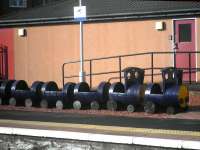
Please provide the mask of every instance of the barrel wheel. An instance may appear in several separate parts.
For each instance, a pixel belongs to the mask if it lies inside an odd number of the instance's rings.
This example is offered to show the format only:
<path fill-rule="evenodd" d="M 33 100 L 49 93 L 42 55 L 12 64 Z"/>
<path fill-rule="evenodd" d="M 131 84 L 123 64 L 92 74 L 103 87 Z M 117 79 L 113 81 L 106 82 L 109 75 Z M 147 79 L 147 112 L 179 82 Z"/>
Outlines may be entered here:
<path fill-rule="evenodd" d="M 169 106 L 166 108 L 166 112 L 168 115 L 172 115 L 176 113 L 176 108 L 173 106 Z"/>
<path fill-rule="evenodd" d="M 12 96 L 9 100 L 9 105 L 12 106 L 16 106 L 17 102 L 15 98 L 13 97 Z"/>
<path fill-rule="evenodd" d="M 111 100 L 107 101 L 107 109 L 113 111 L 117 110 L 117 102 L 113 101 L 114 100 Z"/>
<path fill-rule="evenodd" d="M 77 100 L 78 101 L 74 101 L 73 104 L 73 108 L 77 110 L 80 110 L 82 106 L 81 102 Z"/>
<path fill-rule="evenodd" d="M 48 108 L 48 103 L 46 99 L 42 99 L 40 103 L 40 107 L 43 108 Z"/>
<path fill-rule="evenodd" d="M 3 103 L 3 101 L 1 97 L 0 99 L 0 105 L 4 104 Z"/>
<path fill-rule="evenodd" d="M 33 103 L 31 99 L 30 98 L 26 98 L 28 99 L 25 99 L 25 107 L 30 108 L 33 106 Z"/>
<path fill-rule="evenodd" d="M 156 104 L 150 101 L 146 101 L 148 102 L 145 102 L 144 107 L 144 111 L 147 113 L 151 113 L 152 114 L 156 112 Z"/>
<path fill-rule="evenodd" d="M 99 110 L 100 108 L 100 106 L 98 102 L 96 101 L 92 101 L 90 104 L 90 106 L 92 110 Z"/>
<path fill-rule="evenodd" d="M 130 113 L 135 112 L 135 106 L 131 104 L 127 106 L 127 111 Z"/>
<path fill-rule="evenodd" d="M 56 103 L 56 109 L 61 110 L 63 110 L 64 106 L 62 101 L 60 100 L 59 99 Z"/>

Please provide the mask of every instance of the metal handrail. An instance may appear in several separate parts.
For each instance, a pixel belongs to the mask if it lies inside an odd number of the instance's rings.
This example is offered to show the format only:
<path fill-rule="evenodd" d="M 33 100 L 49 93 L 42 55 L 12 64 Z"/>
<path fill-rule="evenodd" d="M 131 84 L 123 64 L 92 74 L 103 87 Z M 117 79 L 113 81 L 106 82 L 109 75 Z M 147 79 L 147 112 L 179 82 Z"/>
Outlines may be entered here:
<path fill-rule="evenodd" d="M 192 68 L 191 61 L 191 55 L 194 54 L 200 54 L 200 51 L 193 52 L 189 51 L 175 52 L 167 51 L 163 51 L 165 52 L 150 52 L 138 53 L 123 55 L 112 56 L 106 57 L 97 58 L 89 59 L 85 59 L 84 62 L 89 62 L 90 69 L 90 73 L 89 73 L 85 75 L 90 77 L 90 85 L 92 88 L 92 77 L 96 75 L 101 75 L 105 74 L 118 73 L 119 75 L 119 77 L 118 77 L 121 83 L 122 77 L 121 75 L 122 71 L 121 63 L 122 65 L 121 59 L 126 57 L 141 56 L 148 56 L 148 54 L 151 58 L 151 66 L 148 68 L 142 68 L 146 70 L 151 70 L 151 74 L 145 74 L 145 76 L 151 76 L 151 82 L 154 82 L 154 77 L 155 75 L 159 75 L 159 73 L 154 73 L 155 70 L 162 69 L 161 67 L 154 67 L 154 57 L 155 55 L 164 54 L 173 54 L 174 64 L 174 68 L 176 65 L 176 55 L 179 54 L 188 54 L 189 66 L 188 68 L 179 68 L 181 69 L 188 70 L 188 72 L 183 71 L 185 72 L 183 73 L 189 73 L 189 83 L 192 83 L 191 76 L 191 75 L 193 72 L 194 69 L 196 71 L 194 72 L 200 71 L 200 68 L 196 67 L 197 68 Z M 117 57 L 119 64 L 119 70 L 106 72 L 92 73 L 92 64 L 94 61 L 112 59 L 116 59 Z M 63 87 L 65 83 L 65 79 L 80 77 L 78 75 L 66 76 L 65 75 L 65 65 L 76 64 L 80 62 L 79 60 L 77 61 L 72 61 L 63 63 L 62 68 L 62 75 Z M 115 76 L 114 78 L 116 78 Z"/>

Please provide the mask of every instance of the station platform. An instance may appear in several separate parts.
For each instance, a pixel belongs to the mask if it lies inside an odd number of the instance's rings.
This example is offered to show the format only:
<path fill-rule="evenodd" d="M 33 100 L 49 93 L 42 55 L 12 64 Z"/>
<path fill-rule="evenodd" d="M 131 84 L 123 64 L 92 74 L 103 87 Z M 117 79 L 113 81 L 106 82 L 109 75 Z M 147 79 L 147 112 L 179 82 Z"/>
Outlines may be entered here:
<path fill-rule="evenodd" d="M 164 113 L 154 114 L 152 115 L 141 112 L 130 113 L 123 111 L 114 112 L 105 110 L 96 111 L 90 110 L 64 110 L 60 111 L 55 109 L 45 109 L 33 108 L 29 109 L 22 107 L 10 107 L 0 106 L 0 134 L 11 135 L 16 135 L 62 139 L 107 143 L 134 145 L 149 146 L 176 149 L 200 149 L 200 109 L 196 108 L 192 108 L 187 112 L 174 115 L 168 115 Z"/>

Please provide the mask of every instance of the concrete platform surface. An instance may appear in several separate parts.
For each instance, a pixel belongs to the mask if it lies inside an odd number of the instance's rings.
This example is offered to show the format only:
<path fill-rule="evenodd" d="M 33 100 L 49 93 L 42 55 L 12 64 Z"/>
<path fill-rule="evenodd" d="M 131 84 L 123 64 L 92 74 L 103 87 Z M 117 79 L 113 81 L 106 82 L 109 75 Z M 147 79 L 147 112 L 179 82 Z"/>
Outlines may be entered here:
<path fill-rule="evenodd" d="M 159 148 L 186 149 L 200 149 L 200 118 L 199 109 L 193 109 L 186 113 L 182 113 L 170 116 L 162 113 L 153 115 L 149 115 L 142 112 L 133 113 L 121 112 L 98 111 L 84 110 L 79 111 L 69 110 L 60 111 L 52 109 L 35 109 L 37 108 L 28 109 L 21 107 L 0 107 L 0 135 L 13 135 L 39 137 L 45 138 L 63 139 L 81 141 L 122 144 L 147 146 L 151 146 Z"/>
<path fill-rule="evenodd" d="M 34 112 L 30 111 L 8 110 L 0 110 L 0 127 L 24 128 L 37 129 L 42 129 L 46 130 L 46 129 L 77 132 L 105 134 L 118 135 L 138 136 L 153 137 L 159 138 L 159 137 L 171 139 L 195 140 L 200 141 L 200 119 L 190 119 L 168 118 L 133 117 L 125 116 L 99 115 L 87 114 L 57 112 L 51 113 L 53 112 Z"/>

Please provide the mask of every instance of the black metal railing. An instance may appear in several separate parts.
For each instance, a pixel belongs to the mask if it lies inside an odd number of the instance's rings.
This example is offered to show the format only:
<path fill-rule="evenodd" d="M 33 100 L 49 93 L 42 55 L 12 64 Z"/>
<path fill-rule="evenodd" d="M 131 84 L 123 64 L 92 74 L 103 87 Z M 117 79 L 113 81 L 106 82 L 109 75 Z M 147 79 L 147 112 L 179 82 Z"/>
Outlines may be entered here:
<path fill-rule="evenodd" d="M 148 74 L 146 72 L 145 76 L 150 76 L 151 78 L 151 82 L 154 82 L 154 76 L 160 75 L 160 73 L 155 73 L 155 70 L 159 70 L 163 68 L 164 67 L 155 67 L 155 60 L 154 60 L 156 55 L 161 55 L 168 54 L 173 55 L 174 67 L 178 66 L 176 65 L 177 63 L 176 56 L 180 54 L 184 54 L 187 55 L 188 61 L 189 62 L 188 67 L 184 68 L 179 68 L 184 70 L 184 74 L 189 74 L 189 79 L 188 81 L 191 85 L 192 81 L 192 73 L 195 73 L 200 71 L 200 68 L 198 67 L 192 67 L 192 55 L 196 54 L 194 55 L 200 54 L 200 51 L 192 52 L 191 51 L 177 52 L 166 51 L 164 52 L 151 52 L 139 53 L 124 55 L 115 56 L 98 58 L 92 59 L 87 59 L 83 61 L 85 62 L 89 62 L 89 73 L 84 76 L 89 77 L 90 87 L 92 87 L 93 76 L 99 75 L 112 74 L 118 74 L 118 77 L 114 77 L 109 79 L 110 80 L 115 79 L 119 79 L 120 83 L 122 79 L 123 78 L 121 74 L 122 72 L 122 58 L 128 57 L 143 56 L 149 56 L 151 61 L 150 66 L 145 68 L 144 66 L 143 69 L 148 70 L 152 73 Z M 110 59 L 117 59 L 118 61 L 118 70 L 106 72 L 93 73 L 92 71 L 93 65 L 94 62 L 100 60 L 107 60 Z M 78 75 L 74 75 L 66 76 L 65 69 L 66 65 L 70 65 L 80 63 L 80 61 L 69 61 L 71 62 L 67 62 L 62 65 L 62 78 L 63 86 L 65 83 L 65 79 L 75 78 L 79 77 Z"/>
<path fill-rule="evenodd" d="M 7 80 L 8 78 L 8 48 L 6 46 L 0 45 L 0 79 L 3 80 Z"/>

